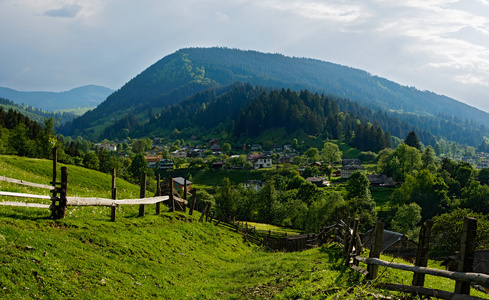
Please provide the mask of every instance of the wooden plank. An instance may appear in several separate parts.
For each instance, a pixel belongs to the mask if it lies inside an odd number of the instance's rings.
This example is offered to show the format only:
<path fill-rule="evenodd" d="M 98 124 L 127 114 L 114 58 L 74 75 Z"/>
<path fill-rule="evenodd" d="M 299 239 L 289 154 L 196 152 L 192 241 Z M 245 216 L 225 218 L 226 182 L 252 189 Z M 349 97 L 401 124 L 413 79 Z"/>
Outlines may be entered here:
<path fill-rule="evenodd" d="M 362 268 L 355 265 L 352 265 L 351 268 L 356 271 L 360 273 L 365 276 L 368 274 L 368 271 Z"/>
<path fill-rule="evenodd" d="M 186 205 L 188 204 L 187 200 L 185 200 L 182 198 L 175 196 L 174 195 L 174 200 L 184 204 Z"/>
<path fill-rule="evenodd" d="M 34 187 L 46 189 L 51 190 L 55 187 L 47 185 L 42 184 L 27 182 L 27 181 L 10 178 L 4 176 L 0 176 L 0 181 L 3 181 L 16 184 Z"/>
<path fill-rule="evenodd" d="M 93 197 L 93 198 L 72 197 L 67 197 L 67 206 L 108 206 L 112 207 L 113 206 L 117 206 L 117 205 L 114 200 L 110 199 Z"/>
<path fill-rule="evenodd" d="M 473 300 L 484 299 L 478 297 L 460 294 L 456 294 L 451 292 L 429 288 L 420 287 L 389 283 L 379 283 L 378 286 L 383 289 L 386 289 L 395 291 L 399 291 L 408 293 L 412 293 L 418 295 L 433 297 L 441 299 L 458 300 Z"/>
<path fill-rule="evenodd" d="M 169 196 L 167 195 L 168 196 L 163 196 L 147 198 L 135 199 L 127 199 L 115 200 L 114 202 L 118 205 L 130 205 L 149 204 L 147 205 L 154 204 L 160 202 L 164 202 L 169 200 Z"/>
<path fill-rule="evenodd" d="M 169 197 L 167 196 L 159 196 L 161 197 L 156 197 L 137 199 L 126 199 L 116 200 L 104 198 L 91 197 L 67 197 L 67 206 L 109 206 L 128 205 L 153 204 L 160 202 L 168 201 Z"/>
<path fill-rule="evenodd" d="M 41 208 L 45 208 L 49 209 L 50 207 L 50 205 L 46 204 L 33 203 L 17 202 L 12 202 L 7 201 L 3 202 L 0 202 L 0 205 L 9 206 L 26 207 Z"/>
<path fill-rule="evenodd" d="M 16 197 L 25 198 L 40 199 L 51 200 L 52 198 L 51 196 L 43 195 L 37 195 L 21 193 L 10 192 L 0 191 L 0 196 L 5 196 Z"/>
<path fill-rule="evenodd" d="M 479 284 L 484 287 L 489 287 L 489 275 L 481 273 L 457 272 L 437 269 L 433 269 L 424 267 L 413 266 L 400 263 L 389 262 L 376 258 L 365 258 L 360 256 L 356 256 L 355 259 L 367 264 L 376 265 L 402 270 L 443 277 L 455 280 L 459 280 L 467 282 L 473 282 Z"/>

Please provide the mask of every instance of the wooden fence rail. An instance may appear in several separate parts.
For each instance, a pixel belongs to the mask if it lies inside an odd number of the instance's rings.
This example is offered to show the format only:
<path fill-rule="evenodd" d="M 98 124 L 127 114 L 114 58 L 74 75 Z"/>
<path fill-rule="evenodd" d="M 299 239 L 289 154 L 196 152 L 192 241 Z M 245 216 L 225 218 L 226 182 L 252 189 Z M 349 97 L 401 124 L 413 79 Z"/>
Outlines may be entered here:
<path fill-rule="evenodd" d="M 53 189 L 53 186 L 46 185 L 42 184 L 27 182 L 23 180 L 14 179 L 5 177 L 6 176 L 0 176 L 0 181 L 3 181 L 16 184 L 39 188 L 51 190 Z"/>
<path fill-rule="evenodd" d="M 470 296 L 470 285 L 489 288 L 489 274 L 477 273 L 472 272 L 472 268 L 475 244 L 474 243 L 476 232 L 476 219 L 465 217 L 463 231 L 461 242 L 461 261 L 456 271 L 452 271 L 427 268 L 429 244 L 429 237 L 432 225 L 432 221 L 428 220 L 422 227 L 420 234 L 420 241 L 417 251 L 416 262 L 414 266 L 401 263 L 390 262 L 379 259 L 384 227 L 383 221 L 379 221 L 370 235 L 366 240 L 373 239 L 372 245 L 370 250 L 369 259 L 362 256 L 363 248 L 367 241 L 362 242 L 359 236 L 355 232 L 358 227 L 358 219 L 355 220 L 353 227 L 350 227 L 351 223 L 349 219 L 345 222 L 339 221 L 334 227 L 335 239 L 343 245 L 346 266 L 353 262 L 352 268 L 361 273 L 371 280 L 377 279 L 378 275 L 378 266 L 413 272 L 413 285 L 409 286 L 391 283 L 379 283 L 379 287 L 386 289 L 412 293 L 420 295 L 445 299 L 483 299 L 474 296 Z M 455 288 L 454 292 L 436 290 L 423 287 L 424 283 L 424 275 L 429 275 L 447 278 L 455 280 Z M 358 261 L 368 265 L 366 270 L 358 266 Z"/>
<path fill-rule="evenodd" d="M 51 218 L 56 219 L 64 218 L 66 207 L 71 206 L 100 206 L 111 207 L 111 220 L 115 222 L 116 216 L 116 207 L 123 205 L 139 205 L 139 216 L 144 216 L 144 211 L 145 205 L 151 205 L 156 204 L 156 213 L 160 214 L 160 209 L 159 205 L 166 202 L 172 211 L 180 210 L 185 212 L 188 202 L 185 194 L 183 198 L 179 197 L 177 192 L 172 187 L 170 195 L 161 196 L 161 188 L 159 185 L 155 197 L 146 197 L 146 173 L 142 174 L 141 190 L 139 199 L 123 199 L 117 200 L 116 175 L 115 168 L 112 173 L 112 199 L 96 197 L 71 197 L 67 196 L 68 184 L 68 171 L 67 167 L 61 167 L 61 181 L 57 183 L 57 174 L 56 170 L 57 166 L 57 154 L 56 149 L 53 149 L 53 175 L 52 186 L 41 184 L 0 176 L 0 181 L 51 190 L 52 196 L 0 191 L 0 196 L 34 199 L 51 200 L 51 205 L 46 204 L 6 201 L 0 202 L 0 205 L 34 208 L 48 208 L 52 210 Z M 196 195 L 194 190 L 192 200 L 194 206 L 196 201 L 195 199 Z"/>

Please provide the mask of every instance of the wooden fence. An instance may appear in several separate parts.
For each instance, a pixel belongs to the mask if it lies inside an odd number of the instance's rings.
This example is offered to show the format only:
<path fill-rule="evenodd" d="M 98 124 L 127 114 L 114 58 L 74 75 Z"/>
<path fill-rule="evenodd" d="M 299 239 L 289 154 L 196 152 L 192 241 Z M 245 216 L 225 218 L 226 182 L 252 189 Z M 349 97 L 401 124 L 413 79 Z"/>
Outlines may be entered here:
<path fill-rule="evenodd" d="M 34 208 L 42 208 L 51 209 L 51 219 L 61 219 L 65 217 L 65 211 L 68 206 L 102 206 L 111 207 L 111 220 L 115 222 L 116 216 L 116 207 L 123 205 L 139 205 L 139 216 L 145 216 L 145 205 L 156 205 L 156 214 L 160 214 L 160 204 L 165 202 L 171 211 L 182 211 L 186 212 L 188 202 L 185 195 L 182 199 L 175 190 L 173 186 L 173 180 L 169 180 L 170 184 L 170 191 L 169 195 L 161 195 L 160 176 L 157 177 L 157 191 L 154 197 L 146 197 L 146 173 L 141 173 L 140 194 L 140 198 L 136 199 L 117 199 L 116 174 L 115 168 L 112 173 L 112 198 L 82 197 L 68 197 L 68 167 L 61 167 L 61 180 L 57 182 L 57 160 L 56 149 L 53 150 L 53 179 L 50 185 L 26 182 L 26 181 L 0 176 L 0 181 L 50 190 L 52 196 L 19 193 L 0 191 L 0 196 L 6 196 L 10 197 L 51 200 L 51 205 L 46 204 L 8 201 L 0 202 L 0 205 L 15 206 Z M 189 214 L 192 214 L 196 200 L 196 194 L 194 189 L 192 196 L 192 203 Z"/>
<path fill-rule="evenodd" d="M 335 240 L 342 245 L 346 265 L 363 274 L 369 280 L 381 280 L 378 276 L 378 270 L 380 266 L 413 272 L 412 285 L 406 285 L 378 282 L 379 287 L 386 289 L 411 293 L 420 296 L 426 296 L 444 299 L 483 299 L 469 295 L 471 286 L 483 290 L 489 288 L 489 275 L 480 273 L 473 273 L 473 266 L 477 220 L 472 218 L 466 217 L 464 221 L 460 252 L 461 258 L 456 272 L 451 271 L 427 268 L 429 243 L 432 221 L 428 220 L 421 228 L 415 266 L 401 263 L 390 262 L 379 259 L 384 228 L 384 221 L 379 221 L 370 235 L 363 243 L 358 232 L 359 219 L 341 221 L 334 225 Z M 424 287 L 425 278 L 426 274 L 455 280 L 454 292 L 438 290 Z M 368 259 L 360 255 L 364 253 L 364 245 L 371 239 L 373 240 Z M 359 262 L 366 264 L 368 269 L 360 268 Z"/>

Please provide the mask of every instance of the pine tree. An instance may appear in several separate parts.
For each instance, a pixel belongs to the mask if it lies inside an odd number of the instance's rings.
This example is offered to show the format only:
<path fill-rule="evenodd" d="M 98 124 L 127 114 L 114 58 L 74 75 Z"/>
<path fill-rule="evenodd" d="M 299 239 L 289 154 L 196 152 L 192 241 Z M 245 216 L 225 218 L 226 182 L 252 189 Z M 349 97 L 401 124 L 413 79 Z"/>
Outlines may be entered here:
<path fill-rule="evenodd" d="M 406 137 L 404 141 L 405 144 L 409 146 L 413 147 L 419 150 L 421 150 L 421 144 L 416 133 L 414 131 L 410 131 Z"/>

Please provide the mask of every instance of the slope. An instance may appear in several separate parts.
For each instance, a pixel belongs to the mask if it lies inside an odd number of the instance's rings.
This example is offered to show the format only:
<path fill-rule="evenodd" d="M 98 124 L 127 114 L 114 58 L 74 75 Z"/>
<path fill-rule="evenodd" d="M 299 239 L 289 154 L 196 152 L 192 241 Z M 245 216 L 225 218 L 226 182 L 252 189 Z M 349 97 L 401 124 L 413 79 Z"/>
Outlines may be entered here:
<path fill-rule="evenodd" d="M 164 213 L 156 217 L 149 208 L 144 218 L 137 218 L 137 206 L 113 223 L 108 221 L 109 208 L 68 208 L 66 219 L 57 221 L 47 219 L 49 213 L 44 210 L 0 206 L 0 298 L 5 299 L 135 299 L 157 298 L 162 299 L 208 299 L 268 297 L 281 294 L 287 297 L 299 297 L 312 294 L 338 293 L 355 283 L 359 283 L 359 277 L 344 268 L 335 248 L 326 248 L 287 254 L 266 252 L 244 243 L 240 235 L 209 223 L 200 223 L 181 213 Z M 38 183 L 48 183 L 51 170 L 51 161 L 2 156 L 0 162 L 0 173 Z M 104 196 L 104 191 L 111 189 L 109 175 L 70 166 L 70 178 L 69 193 L 79 195 Z M 10 183 L 0 182 L 0 190 L 37 193 L 36 188 L 18 187 Z M 118 180 L 123 195 L 128 197 L 139 188 Z"/>
<path fill-rule="evenodd" d="M 79 133 L 87 128 L 97 128 L 98 133 L 111 123 L 110 119 L 119 119 L 121 114 L 132 113 L 143 121 L 149 116 L 145 113 L 150 108 L 154 110 L 178 102 L 195 93 L 216 86 L 223 86 L 239 81 L 267 87 L 288 88 L 295 90 L 307 89 L 313 92 L 327 93 L 362 103 L 376 109 L 427 116 L 433 116 L 442 113 L 463 120 L 470 119 L 485 126 L 489 125 L 489 114 L 447 97 L 409 87 L 402 86 L 389 80 L 372 75 L 364 71 L 314 59 L 288 57 L 278 54 L 268 54 L 252 51 L 222 48 L 189 48 L 180 50 L 158 61 L 126 84 L 94 110 L 75 120 L 70 126 L 63 128 L 62 134 L 73 134 L 77 129 Z"/>

